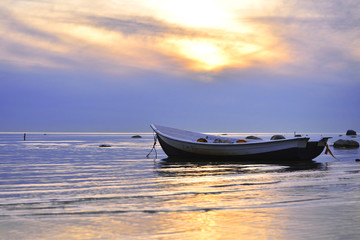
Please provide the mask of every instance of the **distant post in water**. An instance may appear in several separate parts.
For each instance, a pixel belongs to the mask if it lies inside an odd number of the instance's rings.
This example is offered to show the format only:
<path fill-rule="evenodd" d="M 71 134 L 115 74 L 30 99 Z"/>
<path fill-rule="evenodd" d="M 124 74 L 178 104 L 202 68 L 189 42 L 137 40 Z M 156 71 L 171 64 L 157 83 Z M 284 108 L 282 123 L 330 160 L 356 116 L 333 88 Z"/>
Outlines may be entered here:
<path fill-rule="evenodd" d="M 26 141 L 26 133 L 24 133 L 24 141 Z"/>

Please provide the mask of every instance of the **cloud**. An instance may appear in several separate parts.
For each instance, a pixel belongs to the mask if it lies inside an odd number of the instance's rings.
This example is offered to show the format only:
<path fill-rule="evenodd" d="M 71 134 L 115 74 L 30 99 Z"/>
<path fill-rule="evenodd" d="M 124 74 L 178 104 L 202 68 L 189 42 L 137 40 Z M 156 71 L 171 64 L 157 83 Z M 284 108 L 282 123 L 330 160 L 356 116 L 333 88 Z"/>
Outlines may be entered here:
<path fill-rule="evenodd" d="M 160 37 L 166 34 L 175 34 L 179 33 L 180 29 L 179 27 L 175 28 L 169 24 L 151 17 L 131 16 L 123 17 L 125 16 L 120 16 L 116 18 L 115 17 L 93 16 L 89 16 L 86 18 L 90 20 L 90 24 L 99 27 L 104 28 L 108 30 L 121 32 L 126 35 L 141 35 L 158 36 Z"/>
<path fill-rule="evenodd" d="M 334 75 L 353 75 L 352 79 L 355 80 L 359 78 L 359 72 L 355 66 L 360 64 L 360 38 L 360 3 L 356 1 L 291 1 L 284 10 L 279 10 L 276 15 L 272 15 L 248 18 L 247 21 L 252 21 L 268 27 L 270 31 L 275 33 L 289 53 L 289 61 L 283 64 L 282 69 L 285 73 L 324 75 L 331 77 Z"/>
<path fill-rule="evenodd" d="M 34 27 L 29 24 L 22 21 L 13 14 L 7 10 L 3 9 L 0 8 L 0 13 L 3 18 L 2 23 L 2 28 L 6 29 L 8 34 L 10 34 L 13 32 L 20 32 L 26 35 L 32 36 L 36 38 L 39 38 L 44 39 L 50 41 L 59 41 L 59 39 L 55 36 L 51 34 L 45 32 L 39 29 Z"/>
<path fill-rule="evenodd" d="M 56 36 L 33 26 L 23 21 L 7 10 L 0 8 L 0 13 L 4 18 L 0 25 L 0 33 L 2 37 L 0 44 L 0 50 L 2 54 L 0 56 L 0 61 L 4 63 L 9 63 L 22 66 L 29 66 L 58 67 L 63 67 L 68 64 L 70 59 L 58 54 L 60 52 L 66 52 L 66 49 L 62 45 L 62 41 Z"/>

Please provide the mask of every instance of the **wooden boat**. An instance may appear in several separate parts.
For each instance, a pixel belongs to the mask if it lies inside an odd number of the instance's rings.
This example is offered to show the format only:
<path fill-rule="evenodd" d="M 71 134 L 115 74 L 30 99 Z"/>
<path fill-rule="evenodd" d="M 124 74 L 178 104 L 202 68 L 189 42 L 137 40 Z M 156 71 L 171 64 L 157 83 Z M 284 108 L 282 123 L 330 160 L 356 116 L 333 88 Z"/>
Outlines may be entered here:
<path fill-rule="evenodd" d="M 267 141 L 254 139 L 239 139 L 182 130 L 174 128 L 151 124 L 151 128 L 153 129 L 160 144 L 165 153 L 170 157 L 202 158 L 217 158 L 228 159 L 251 160 L 262 160 L 266 159 L 271 160 L 287 161 L 302 160 L 311 160 L 320 155 L 326 145 L 328 138 L 326 137 L 311 142 L 309 137 L 300 137 Z"/>

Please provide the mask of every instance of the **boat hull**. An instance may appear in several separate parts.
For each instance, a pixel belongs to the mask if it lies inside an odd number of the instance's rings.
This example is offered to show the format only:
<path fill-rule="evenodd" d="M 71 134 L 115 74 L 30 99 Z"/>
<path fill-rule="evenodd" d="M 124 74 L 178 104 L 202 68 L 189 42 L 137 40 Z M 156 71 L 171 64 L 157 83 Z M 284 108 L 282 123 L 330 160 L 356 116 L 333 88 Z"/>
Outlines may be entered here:
<path fill-rule="evenodd" d="M 311 160 L 320 155 L 324 148 L 328 138 L 324 138 L 319 141 L 309 141 L 309 138 L 298 138 L 250 143 L 203 143 L 187 141 L 172 137 L 159 131 L 154 125 L 153 127 L 155 132 L 161 146 L 165 153 L 170 157 L 195 158 L 202 159 L 206 158 L 228 160 L 236 159 L 245 161 L 254 160 L 299 161 L 297 160 Z"/>
<path fill-rule="evenodd" d="M 158 135 L 158 139 L 161 146 L 165 153 L 170 157 L 196 158 L 201 159 L 211 158 L 212 159 L 217 159 L 232 160 L 237 159 L 245 161 L 254 160 L 269 160 L 284 161 L 311 160 L 320 155 L 324 148 L 324 146 L 318 146 L 317 142 L 313 142 L 309 143 L 303 148 L 296 147 L 296 146 L 288 148 L 283 148 L 275 150 L 259 152 L 249 153 L 241 153 L 238 151 L 227 152 L 226 154 L 220 154 L 218 151 L 218 154 L 214 154 L 214 152 L 208 152 L 196 150 L 194 151 L 187 151 L 173 146 L 168 143 L 165 139 Z"/>

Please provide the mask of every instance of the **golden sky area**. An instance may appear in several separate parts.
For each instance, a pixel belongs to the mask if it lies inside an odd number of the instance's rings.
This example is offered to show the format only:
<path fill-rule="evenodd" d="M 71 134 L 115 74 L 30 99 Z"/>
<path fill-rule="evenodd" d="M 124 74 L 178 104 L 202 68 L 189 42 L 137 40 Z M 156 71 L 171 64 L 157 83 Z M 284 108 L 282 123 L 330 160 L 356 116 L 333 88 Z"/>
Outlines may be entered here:
<path fill-rule="evenodd" d="M 7 42 L 12 46 L 20 46 L 33 53 L 26 56 L 3 46 L 1 60 L 10 62 L 15 65 L 32 66 L 40 66 L 54 68 L 74 68 L 77 62 L 83 63 L 85 59 L 104 70 L 119 69 L 120 65 L 124 71 L 128 67 L 164 71 L 173 70 L 180 72 L 184 70 L 199 71 L 216 71 L 228 68 L 244 68 L 259 64 L 271 65 L 288 61 L 288 55 L 286 46 L 267 25 L 255 23 L 246 19 L 250 14 L 243 14 L 249 10 L 257 15 L 262 15 L 276 6 L 276 1 L 207 1 L 203 0 L 195 1 L 186 0 L 180 1 L 164 1 L 160 0 L 136 1 L 108 1 L 104 2 L 90 1 L 78 1 L 68 2 L 53 0 L 55 1 L 4 1 L 0 7 L 9 19 L 1 22 L 0 30 L 2 35 L 7 35 Z"/>

